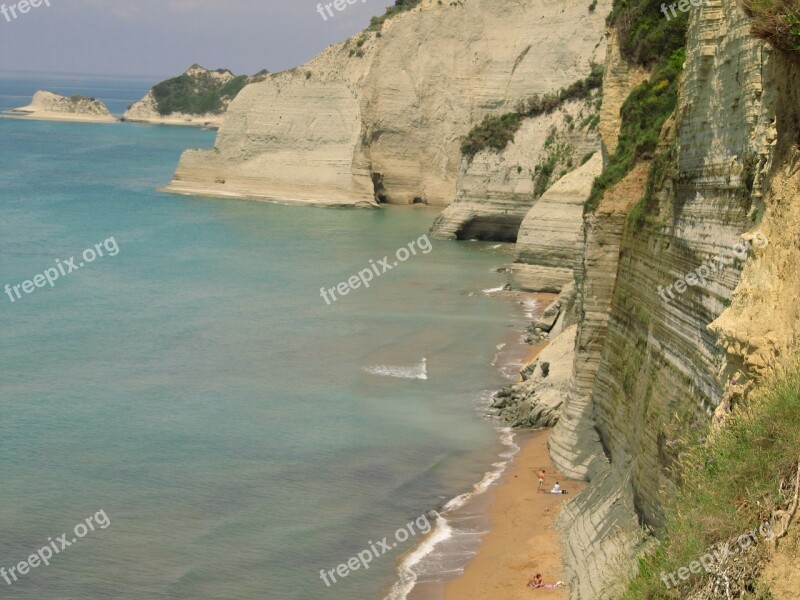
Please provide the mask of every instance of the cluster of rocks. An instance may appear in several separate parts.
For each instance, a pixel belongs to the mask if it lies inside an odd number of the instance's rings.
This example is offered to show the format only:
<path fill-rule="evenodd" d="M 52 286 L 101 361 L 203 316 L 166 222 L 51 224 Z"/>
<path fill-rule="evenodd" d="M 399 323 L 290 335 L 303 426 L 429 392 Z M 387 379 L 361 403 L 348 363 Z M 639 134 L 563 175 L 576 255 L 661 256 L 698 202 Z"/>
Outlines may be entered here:
<path fill-rule="evenodd" d="M 523 428 L 553 427 L 558 422 L 571 375 L 577 327 L 574 308 L 576 296 L 574 286 L 570 285 L 547 308 L 539 319 L 530 328 L 537 341 L 552 337 L 548 346 L 532 361 L 520 370 L 521 382 L 503 387 L 494 397 L 492 408 L 494 413 L 513 427 Z"/>

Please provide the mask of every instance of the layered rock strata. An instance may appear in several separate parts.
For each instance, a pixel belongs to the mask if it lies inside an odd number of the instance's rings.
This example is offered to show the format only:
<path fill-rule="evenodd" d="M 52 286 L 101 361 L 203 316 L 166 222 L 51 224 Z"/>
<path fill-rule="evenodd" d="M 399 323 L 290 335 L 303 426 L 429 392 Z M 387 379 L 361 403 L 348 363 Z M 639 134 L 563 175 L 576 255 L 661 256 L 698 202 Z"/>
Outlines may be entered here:
<path fill-rule="evenodd" d="M 668 472 L 676 457 L 669 443 L 695 420 L 708 420 L 721 400 L 730 370 L 727 358 L 708 325 L 720 316 L 731 298 L 747 256 L 736 258 L 732 250 L 759 225 L 757 186 L 747 179 L 749 157 L 759 156 L 759 171 L 769 162 L 774 102 L 765 90 L 770 71 L 765 46 L 749 37 L 749 23 L 734 0 L 712 1 L 692 13 L 684 79 L 674 120 L 666 124 L 660 154 L 663 183 L 647 207 L 645 222 L 625 221 L 625 215 L 644 193 L 644 173 L 632 172 L 621 185 L 607 193 L 597 212 L 587 218 L 583 264 L 576 273 L 584 317 L 579 334 L 574 375 L 560 420 L 550 441 L 553 458 L 563 471 L 592 480 L 586 492 L 566 507 L 561 522 L 566 534 L 572 599 L 613 598 L 614 583 L 635 567 L 633 558 L 644 535 L 638 524 L 657 527 L 663 522 L 662 503 L 674 485 Z M 683 286 L 683 293 L 668 294 L 665 289 L 692 272 L 718 254 L 730 259 L 704 283 Z M 756 336 L 744 339 L 732 316 L 716 325 L 729 333 L 731 349 L 739 352 L 758 345 Z M 769 274 L 773 290 L 777 273 L 766 273 L 754 264 L 753 281 L 763 292 Z M 619 241 L 619 247 L 599 242 L 602 228 Z M 617 217 L 603 207 L 616 198 Z M 776 304 L 782 294 L 766 294 Z M 745 312 L 744 294 L 739 314 Z"/>
<path fill-rule="evenodd" d="M 602 154 L 598 151 L 586 163 L 562 178 L 546 191 L 527 213 L 520 227 L 515 250 L 515 260 L 511 272 L 511 282 L 514 287 L 525 291 L 558 293 L 567 285 L 573 282 L 573 265 L 583 251 L 583 241 L 581 235 L 583 223 L 583 206 L 591 191 L 593 181 L 602 171 Z"/>

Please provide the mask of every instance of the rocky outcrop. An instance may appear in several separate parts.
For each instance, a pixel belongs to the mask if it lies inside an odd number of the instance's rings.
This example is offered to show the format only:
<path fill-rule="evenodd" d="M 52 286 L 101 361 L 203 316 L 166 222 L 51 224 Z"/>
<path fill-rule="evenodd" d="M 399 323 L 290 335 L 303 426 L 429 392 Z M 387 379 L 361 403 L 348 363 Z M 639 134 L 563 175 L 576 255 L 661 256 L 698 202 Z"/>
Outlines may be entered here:
<path fill-rule="evenodd" d="M 142 99 L 130 105 L 122 117 L 122 121 L 158 124 L 195 126 L 216 129 L 220 127 L 228 106 L 238 92 L 238 87 L 265 79 L 266 71 L 251 77 L 238 77 L 228 69 L 209 70 L 195 64 L 179 77 L 162 82 L 149 91 Z M 186 98 L 199 100 L 201 96 L 214 95 L 219 101 L 214 109 L 189 112 L 170 110 L 162 114 L 159 102 L 166 102 L 165 106 L 170 106 L 169 102 L 179 93 L 184 95 L 184 104 Z M 227 90 L 226 85 L 232 89 Z"/>
<path fill-rule="evenodd" d="M 496 396 L 492 406 L 500 417 L 514 427 L 551 427 L 557 424 L 571 372 L 577 326 L 572 325 L 556 336 L 544 350 L 528 365 L 522 370 L 523 382 L 504 387 Z"/>
<path fill-rule="evenodd" d="M 758 227 L 769 241 L 765 247 L 754 247 L 752 256 L 745 265 L 729 306 L 709 327 L 726 355 L 726 374 L 731 375 L 738 373 L 760 375 L 787 355 L 795 351 L 800 332 L 800 309 L 797 303 L 797 295 L 800 288 L 800 270 L 796 269 L 798 251 L 800 247 L 800 173 L 800 107 L 797 100 L 800 95 L 800 67 L 790 57 L 776 52 L 766 62 L 763 103 L 765 116 L 758 120 L 766 125 L 757 150 L 759 168 L 754 183 L 755 204 L 763 209 L 764 216 Z M 775 121 L 767 121 L 774 107 Z"/>
<path fill-rule="evenodd" d="M 105 104 L 98 100 L 79 95 L 67 97 L 46 91 L 38 91 L 34 94 L 31 104 L 8 111 L 9 115 L 41 120 L 59 120 L 85 122 L 115 123 L 117 120 L 109 111 Z"/>
<path fill-rule="evenodd" d="M 528 291 L 558 293 L 567 285 L 573 282 L 573 265 L 583 251 L 583 241 L 581 235 L 583 220 L 583 206 L 591 191 L 593 181 L 602 171 L 603 160 L 601 152 L 596 152 L 586 163 L 562 178 L 546 191 L 527 213 L 520 227 L 515 250 L 515 261 L 511 270 L 511 283 L 515 288 Z"/>
<path fill-rule="evenodd" d="M 486 115 L 511 111 L 520 99 L 554 90 L 587 76 L 590 59 L 602 50 L 603 21 L 611 0 L 601 0 L 593 13 L 584 4 L 539 0 L 523 3 L 512 0 L 473 0 L 451 4 L 425 0 L 419 6 L 393 17 L 383 25 L 380 38 L 372 31 L 329 48 L 301 68 L 268 76 L 265 81 L 247 86 L 230 105 L 213 151 L 186 151 L 167 191 L 327 205 L 376 205 L 380 202 L 411 204 L 417 202 L 445 206 L 454 199 L 461 165 L 460 138 Z"/>
<path fill-rule="evenodd" d="M 571 102 L 555 113 L 526 119 L 512 142 L 501 153 L 487 148 L 471 158 L 464 158 L 458 178 L 454 202 L 444 210 L 434 223 L 431 234 L 438 239 L 476 239 L 518 242 L 518 232 L 521 224 L 533 207 L 537 207 L 544 202 L 545 207 L 564 203 L 543 198 L 542 193 L 548 187 L 536 181 L 544 164 L 548 171 L 553 171 L 552 179 L 567 178 L 566 174 L 581 163 L 582 158 L 599 150 L 600 142 L 593 118 L 596 114 L 595 99 L 584 102 Z"/>

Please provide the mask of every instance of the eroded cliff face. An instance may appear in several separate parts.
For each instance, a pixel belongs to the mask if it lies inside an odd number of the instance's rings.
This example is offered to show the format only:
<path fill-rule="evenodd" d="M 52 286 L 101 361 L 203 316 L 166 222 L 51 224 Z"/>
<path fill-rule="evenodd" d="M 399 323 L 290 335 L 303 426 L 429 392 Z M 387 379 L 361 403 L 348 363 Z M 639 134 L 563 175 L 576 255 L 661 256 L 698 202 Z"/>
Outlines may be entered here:
<path fill-rule="evenodd" d="M 656 528 L 663 522 L 662 505 L 674 485 L 668 470 L 676 458 L 670 443 L 695 422 L 712 420 L 731 376 L 745 365 L 763 365 L 797 340 L 798 312 L 787 289 L 800 290 L 794 272 L 784 284 L 788 265 L 796 261 L 798 248 L 797 178 L 797 76 L 793 69 L 777 76 L 769 50 L 750 36 L 750 24 L 735 0 L 713 0 L 692 13 L 683 83 L 676 112 L 662 132 L 662 143 L 653 165 L 655 192 L 634 217 L 630 213 L 644 195 L 649 165 L 642 164 L 606 195 L 599 208 L 585 220 L 583 256 L 574 272 L 583 315 L 578 330 L 573 376 L 560 419 L 551 438 L 551 454 L 563 471 L 592 481 L 586 492 L 567 505 L 560 521 L 565 531 L 572 598 L 610 598 L 623 577 L 635 567 L 633 556 L 647 538 L 640 524 Z M 767 236 L 778 235 L 779 246 L 736 245 L 754 237 L 759 229 Z M 775 114 L 785 127 L 784 146 L 775 153 Z M 774 231 L 779 218 L 786 234 Z M 767 187 L 762 189 L 762 175 L 767 170 Z M 773 315 L 787 322 L 783 331 Z"/>
<path fill-rule="evenodd" d="M 437 218 L 431 232 L 437 239 L 478 239 L 494 241 L 517 241 L 522 220 L 530 217 L 531 207 L 549 204 L 550 208 L 567 207 L 570 203 L 565 197 L 555 201 L 556 190 L 546 200 L 542 193 L 547 189 L 546 184 L 537 183 L 542 168 L 553 172 L 549 179 L 558 180 L 579 166 L 585 156 L 599 152 L 600 139 L 595 120 L 599 95 L 586 101 L 568 103 L 556 112 L 526 119 L 512 142 L 501 153 L 488 149 L 463 160 L 457 181 L 455 200 Z M 570 223 L 580 222 L 580 217 L 576 220 L 564 213 Z"/>
<path fill-rule="evenodd" d="M 588 75 L 590 61 L 603 47 L 604 18 L 611 0 L 601 0 L 593 13 L 585 3 L 564 3 L 557 0 L 471 0 L 455 3 L 428 0 L 385 23 L 379 39 L 372 31 L 331 47 L 301 68 L 269 76 L 264 82 L 248 85 L 230 105 L 213 151 L 186 151 L 167 191 L 330 205 L 376 205 L 380 201 L 404 204 L 419 202 L 444 206 L 454 200 L 461 161 L 460 138 L 487 114 L 509 112 L 521 98 L 558 89 Z"/>

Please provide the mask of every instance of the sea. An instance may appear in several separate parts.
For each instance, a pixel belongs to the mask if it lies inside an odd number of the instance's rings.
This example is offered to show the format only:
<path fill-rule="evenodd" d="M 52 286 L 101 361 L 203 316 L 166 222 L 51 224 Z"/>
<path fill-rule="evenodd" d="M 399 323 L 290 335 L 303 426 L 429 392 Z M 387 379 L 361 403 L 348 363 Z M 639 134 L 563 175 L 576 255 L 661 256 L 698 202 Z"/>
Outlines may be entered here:
<path fill-rule="evenodd" d="M 506 276 L 497 271 L 511 260 L 507 247 L 478 242 L 433 242 L 399 262 L 397 250 L 417 241 L 422 248 L 436 211 L 426 207 L 344 210 L 169 195 L 156 191 L 168 182 L 184 149 L 213 147 L 215 132 L 191 128 L 134 124 L 79 124 L 1 118 L 0 123 L 0 366 L 0 597 L 12 600 L 401 600 L 419 580 L 454 576 L 471 552 L 446 552 L 459 535 L 479 537 L 482 531 L 458 532 L 446 515 L 492 485 L 515 450 L 513 435 L 485 414 L 492 392 L 515 378 L 522 354 L 521 336 L 538 304 L 501 291 Z M 0 111 L 27 104 L 37 89 L 97 97 L 117 116 L 158 81 L 8 73 L 0 77 Z M 386 258 L 392 268 L 329 303 L 320 294 Z"/>

